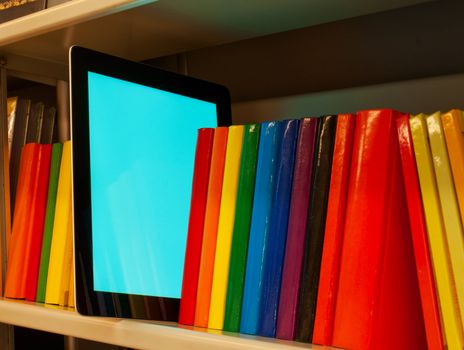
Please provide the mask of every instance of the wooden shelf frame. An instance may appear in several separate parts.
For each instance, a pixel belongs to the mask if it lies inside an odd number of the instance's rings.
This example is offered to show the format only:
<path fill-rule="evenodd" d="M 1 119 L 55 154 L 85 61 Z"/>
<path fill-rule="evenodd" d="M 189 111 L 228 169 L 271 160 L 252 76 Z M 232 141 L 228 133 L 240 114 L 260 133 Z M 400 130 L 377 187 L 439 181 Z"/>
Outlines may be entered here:
<path fill-rule="evenodd" d="M 258 350 L 293 350 L 302 348 L 318 350 L 327 348 L 314 345 L 263 338 L 231 333 L 224 336 L 221 331 L 209 331 L 184 328 L 173 323 L 159 323 L 141 320 L 119 319 L 81 316 L 74 311 L 47 305 L 20 301 L 0 299 L 0 323 L 4 323 L 19 326 L 110 344 L 137 349 L 179 349 L 202 350 L 214 349 L 235 350 L 243 349 Z"/>

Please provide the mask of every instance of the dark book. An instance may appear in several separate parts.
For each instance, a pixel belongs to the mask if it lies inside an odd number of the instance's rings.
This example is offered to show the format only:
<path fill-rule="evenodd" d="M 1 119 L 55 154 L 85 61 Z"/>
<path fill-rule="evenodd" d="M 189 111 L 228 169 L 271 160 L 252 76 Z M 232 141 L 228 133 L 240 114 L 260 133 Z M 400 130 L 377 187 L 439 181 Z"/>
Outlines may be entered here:
<path fill-rule="evenodd" d="M 19 99 L 17 103 L 14 129 L 13 132 L 12 148 L 10 160 L 10 190 L 11 210 L 12 216 L 14 212 L 16 193 L 22 148 L 25 145 L 31 104 L 31 101 L 26 99 Z"/>
<path fill-rule="evenodd" d="M 54 107 L 48 107 L 44 112 L 43 116 L 43 120 L 41 129 L 40 142 L 42 144 L 49 144 L 53 143 L 53 139 L 54 131 L 56 116 L 56 108 Z"/>
<path fill-rule="evenodd" d="M 26 138 L 26 143 L 39 143 L 41 138 L 42 124 L 43 120 L 44 108 L 44 104 L 40 102 L 34 103 L 31 107 L 27 129 Z"/>
<path fill-rule="evenodd" d="M 301 278 L 297 315 L 296 340 L 306 342 L 310 342 L 312 337 L 316 308 L 317 294 L 324 238 L 326 216 L 330 182 L 330 178 L 337 119 L 336 116 L 324 116 L 320 121 L 318 138 L 314 158 L 312 187 L 308 218 L 304 257 L 303 262 L 303 270 Z"/>
<path fill-rule="evenodd" d="M 300 287 L 300 279 L 302 270 L 304 251 L 304 246 L 307 228 L 307 221 L 308 209 L 310 201 L 314 151 L 316 142 L 319 118 L 305 118 L 300 121 L 298 140 L 296 151 L 289 219 L 281 286 L 281 290 L 279 304 L 277 328 L 276 334 L 278 338 L 289 340 L 293 340 L 295 336 L 296 318 L 296 312 L 298 305 L 298 295 Z"/>

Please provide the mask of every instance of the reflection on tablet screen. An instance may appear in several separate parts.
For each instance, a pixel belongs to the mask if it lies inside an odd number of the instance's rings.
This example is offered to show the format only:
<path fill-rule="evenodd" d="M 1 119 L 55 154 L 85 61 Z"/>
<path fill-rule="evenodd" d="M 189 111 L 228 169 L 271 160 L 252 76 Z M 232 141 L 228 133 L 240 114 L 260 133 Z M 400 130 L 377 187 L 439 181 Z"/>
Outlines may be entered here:
<path fill-rule="evenodd" d="M 195 147 L 198 127 L 217 127 L 217 111 L 216 104 L 90 72 L 88 76 L 89 92 L 89 114 L 92 227 L 94 287 L 97 291 L 180 298 L 190 199 Z"/>

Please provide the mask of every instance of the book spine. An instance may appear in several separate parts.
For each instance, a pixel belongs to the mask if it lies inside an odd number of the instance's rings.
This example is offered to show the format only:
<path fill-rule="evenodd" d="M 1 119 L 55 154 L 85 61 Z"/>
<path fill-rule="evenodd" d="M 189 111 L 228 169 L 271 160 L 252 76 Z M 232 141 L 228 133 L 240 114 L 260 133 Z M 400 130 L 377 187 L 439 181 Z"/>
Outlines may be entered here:
<path fill-rule="evenodd" d="M 45 302 L 45 296 L 47 280 L 49 262 L 54 220 L 57 191 L 60 165 L 61 161 L 62 149 L 63 147 L 61 143 L 55 143 L 52 147 L 48 192 L 43 235 L 41 252 L 36 299 L 37 302 Z"/>
<path fill-rule="evenodd" d="M 261 124 L 261 129 L 258 156 L 252 217 L 251 221 L 249 242 L 242 304 L 242 308 L 240 324 L 240 332 L 248 334 L 256 334 L 258 330 L 263 273 L 263 259 L 267 248 L 265 245 L 269 231 L 272 206 L 274 201 L 276 166 L 278 161 L 280 145 L 282 136 L 281 127 L 281 122 L 270 122 Z"/>
<path fill-rule="evenodd" d="M 438 112 L 426 117 L 426 120 L 433 162 L 438 188 L 438 192 L 441 205 L 444 225 L 450 254 L 451 264 L 451 268 L 456 286 L 457 298 L 461 319 L 464 317 L 464 235 L 453 180 L 449 163 L 448 153 L 445 142 L 440 113 Z M 460 324 L 464 329 L 464 322 Z"/>
<path fill-rule="evenodd" d="M 27 129 L 29 118 L 31 104 L 30 100 L 19 99 L 17 103 L 17 107 L 13 132 L 12 145 L 9 168 L 10 172 L 10 189 L 11 211 L 14 216 L 15 207 L 15 203 L 19 195 L 16 194 L 17 188 L 19 188 L 18 179 L 21 163 L 21 155 L 23 147 L 26 142 Z"/>
<path fill-rule="evenodd" d="M 441 115 L 442 123 L 452 171 L 455 188 L 461 216 L 461 220 L 464 224 L 464 114 L 459 110 L 455 109 Z"/>
<path fill-rule="evenodd" d="M 426 332 L 428 347 L 430 349 L 444 349 L 443 339 L 441 330 L 440 317 L 435 286 L 435 281 L 432 268 L 427 235 L 422 204 L 412 140 L 409 124 L 409 115 L 404 115 L 397 120 L 397 127 L 399 142 L 403 178 L 406 191 L 406 196 L 415 257 L 416 267 L 422 304 L 422 309 Z"/>
<path fill-rule="evenodd" d="M 300 123 L 297 148 L 296 153 L 289 218 L 287 238 L 282 276 L 281 288 L 277 321 L 277 337 L 281 339 L 293 340 L 295 335 L 296 317 L 296 313 L 298 302 L 298 297 L 304 250 L 304 245 L 306 233 L 307 218 L 311 188 L 314 151 L 319 118 L 304 118 Z"/>
<path fill-rule="evenodd" d="M 310 342 L 312 338 L 319 280 L 319 276 L 323 245 L 330 180 L 337 116 L 326 116 L 321 119 L 315 154 L 311 197 L 308 212 L 308 220 L 305 244 L 305 249 L 299 294 L 299 301 L 297 314 L 296 335 L 297 340 L 305 342 Z"/>
<path fill-rule="evenodd" d="M 218 127 L 215 131 L 214 138 L 208 189 L 203 236 L 198 283 L 194 325 L 200 327 L 207 327 L 208 323 L 214 263 L 219 215 L 223 182 L 225 157 L 226 153 L 228 134 L 228 127 Z"/>
<path fill-rule="evenodd" d="M 206 128 L 201 128 L 198 132 L 192 187 L 190 214 L 188 229 L 187 245 L 186 249 L 184 267 L 183 281 L 179 315 L 179 324 L 194 325 L 199 269 L 201 256 L 201 248 L 203 236 L 207 194 L 214 136 L 214 129 Z"/>
<path fill-rule="evenodd" d="M 208 324 L 208 328 L 221 330 L 223 327 L 228 276 L 229 268 L 231 245 L 235 214 L 240 163 L 242 151 L 244 126 L 230 126 L 227 147 L 222 194 L 219 218 L 216 249 L 211 296 L 210 311 Z"/>
<path fill-rule="evenodd" d="M 355 116 L 347 114 L 338 116 L 335 140 L 327 211 L 323 250 L 321 264 L 319 287 L 317 300 L 317 304 L 312 342 L 317 344 L 328 345 L 332 345 L 333 326 L 335 314 L 336 296 L 337 295 L 340 266 L 341 253 L 343 244 L 343 235 L 349 179 L 349 171 L 351 164 L 351 159 L 355 121 Z"/>
<path fill-rule="evenodd" d="M 282 137 L 279 160 L 277 164 L 274 200 L 271 217 L 269 234 L 265 243 L 267 247 L 264 257 L 263 264 L 263 273 L 262 292 L 260 310 L 258 334 L 263 336 L 274 337 L 276 330 L 277 315 L 281 281 L 283 260 L 285 251 L 290 203 L 291 199 L 295 152 L 297 141 L 299 124 L 299 120 L 291 120 L 282 122 Z"/>
<path fill-rule="evenodd" d="M 40 149 L 37 173 L 37 185 L 32 203 L 33 209 L 31 213 L 32 215 L 32 228 L 30 245 L 27 262 L 26 271 L 26 289 L 25 296 L 26 300 L 32 301 L 36 300 L 38 277 L 42 244 L 44 223 L 48 189 L 51 154 L 52 147 L 50 143 L 45 145 L 40 145 Z"/>
<path fill-rule="evenodd" d="M 377 346 L 387 348 L 401 339 L 405 347 L 423 348 L 426 344 L 422 322 L 418 322 L 420 312 L 419 293 L 415 274 L 412 245 L 406 211 L 404 190 L 401 178 L 396 120 L 399 114 L 391 110 L 371 110 L 358 112 L 353 145 L 353 155 L 351 167 L 340 275 L 334 324 L 333 346 L 344 348 L 354 348 L 373 349 Z M 388 338 L 386 334 L 395 334 L 395 338 Z M 401 318 L 396 317 L 399 312 L 403 312 Z"/>
<path fill-rule="evenodd" d="M 237 333 L 240 329 L 240 323 L 243 287 L 245 278 L 246 260 L 248 248 L 248 243 L 252 211 L 255 181 L 258 150 L 260 129 L 260 125 L 253 124 L 245 126 L 243 146 L 237 194 L 237 201 L 232 242 L 228 284 L 226 302 L 226 307 L 223 330 Z"/>
<path fill-rule="evenodd" d="M 435 271 L 440 272 L 435 274 L 436 284 L 443 324 L 443 328 L 447 345 L 449 349 L 461 349 L 464 345 L 464 337 L 463 330 L 461 326 L 461 316 L 457 307 L 456 292 L 456 286 L 453 279 L 449 254 L 439 199 L 436 180 L 435 177 L 424 115 L 412 116 L 409 122 L 410 126 L 416 163 L 424 211 L 432 263 Z"/>
<path fill-rule="evenodd" d="M 8 254 L 8 260 L 4 296 L 11 298 L 25 298 L 25 294 L 27 246 L 29 241 L 29 233 L 31 229 L 31 223 L 30 216 L 32 208 L 32 200 L 31 196 L 34 191 L 36 183 L 40 145 L 33 143 L 24 146 L 21 155 L 21 162 L 19 172 L 17 197 L 16 201 L 17 205 L 14 212 L 13 221 L 12 234 Z"/>
<path fill-rule="evenodd" d="M 62 156 L 58 184 L 55 213 L 49 263 L 45 302 L 51 304 L 63 304 L 64 297 L 63 294 L 64 290 L 63 283 L 69 283 L 68 260 L 70 241 L 70 236 L 72 228 L 71 217 L 72 213 L 71 202 L 71 141 L 66 141 L 63 145 Z"/>

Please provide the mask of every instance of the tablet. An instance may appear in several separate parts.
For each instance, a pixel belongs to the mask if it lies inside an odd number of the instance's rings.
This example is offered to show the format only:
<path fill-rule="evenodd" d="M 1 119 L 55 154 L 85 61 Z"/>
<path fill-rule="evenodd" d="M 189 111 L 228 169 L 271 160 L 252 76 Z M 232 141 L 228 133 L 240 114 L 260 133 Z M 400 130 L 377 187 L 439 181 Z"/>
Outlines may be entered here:
<path fill-rule="evenodd" d="M 73 191 L 76 307 L 79 313 L 86 315 L 126 317 L 158 320 L 177 321 L 181 289 L 188 225 L 195 148 L 198 128 L 231 125 L 230 99 L 228 90 L 222 86 L 75 46 L 70 51 L 71 131 L 73 159 Z"/>

